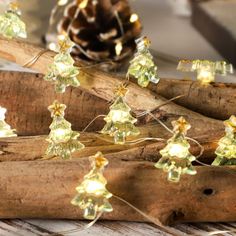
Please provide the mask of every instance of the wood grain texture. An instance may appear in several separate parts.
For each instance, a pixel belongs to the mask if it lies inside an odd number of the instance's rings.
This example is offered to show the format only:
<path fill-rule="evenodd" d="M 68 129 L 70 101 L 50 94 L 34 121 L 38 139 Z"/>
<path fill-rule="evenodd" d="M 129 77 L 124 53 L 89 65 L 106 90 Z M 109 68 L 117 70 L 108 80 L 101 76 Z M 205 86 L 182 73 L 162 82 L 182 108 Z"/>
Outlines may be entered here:
<path fill-rule="evenodd" d="M 108 168 L 105 172 L 105 175 L 108 180 L 108 189 L 113 193 L 123 198 L 131 203 L 151 216 L 165 224 L 180 222 L 194 222 L 203 221 L 207 222 L 226 221 L 232 221 L 236 220 L 236 215 L 234 207 L 236 203 L 234 183 L 236 176 L 235 168 L 219 168 L 197 167 L 198 175 L 194 176 L 184 176 L 179 184 L 175 184 L 167 182 L 165 173 L 154 168 L 152 163 L 140 161 L 127 161 L 117 158 L 116 160 L 112 160 Z M 1 195 L 0 204 L 0 218 L 41 218 L 64 219 L 82 219 L 81 211 L 78 208 L 71 205 L 70 201 L 75 194 L 75 187 L 81 182 L 84 175 L 88 172 L 89 166 L 88 160 L 84 159 L 64 161 L 58 161 L 4 162 L 0 163 L 0 191 Z M 114 212 L 110 214 L 104 214 L 103 219 L 134 221 L 146 221 L 136 212 L 123 203 L 113 198 L 111 201 L 114 208 Z M 127 189 L 132 189 L 132 191 L 127 191 Z"/>
<path fill-rule="evenodd" d="M 161 79 L 158 85 L 150 84 L 149 89 L 154 92 L 168 99 L 175 97 L 181 94 L 186 94 L 186 96 L 176 100 L 175 103 L 202 114 L 208 117 L 211 117 L 216 119 L 225 120 L 229 118 L 232 114 L 236 114 L 236 85 L 234 84 L 214 83 L 208 86 L 202 86 L 197 82 L 189 80 L 163 79 Z"/>

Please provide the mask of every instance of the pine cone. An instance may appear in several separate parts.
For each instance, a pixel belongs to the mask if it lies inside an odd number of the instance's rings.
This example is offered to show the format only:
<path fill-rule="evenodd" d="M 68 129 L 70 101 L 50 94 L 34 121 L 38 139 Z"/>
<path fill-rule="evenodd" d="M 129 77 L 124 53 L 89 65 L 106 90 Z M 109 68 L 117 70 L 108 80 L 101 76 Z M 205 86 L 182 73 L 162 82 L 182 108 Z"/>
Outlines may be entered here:
<path fill-rule="evenodd" d="M 141 32 L 141 24 L 139 20 L 132 21 L 132 12 L 129 5 L 128 0 L 88 0 L 87 6 L 83 8 L 78 7 L 82 0 L 76 0 L 67 6 L 64 13 L 64 17 L 58 26 L 59 33 L 67 32 L 70 37 L 76 44 L 72 52 L 72 56 L 76 59 L 81 59 L 91 63 L 110 62 L 114 62 L 111 64 L 101 64 L 102 69 L 111 69 L 119 67 L 129 59 L 133 54 L 136 48 L 135 39 L 139 37 Z"/>

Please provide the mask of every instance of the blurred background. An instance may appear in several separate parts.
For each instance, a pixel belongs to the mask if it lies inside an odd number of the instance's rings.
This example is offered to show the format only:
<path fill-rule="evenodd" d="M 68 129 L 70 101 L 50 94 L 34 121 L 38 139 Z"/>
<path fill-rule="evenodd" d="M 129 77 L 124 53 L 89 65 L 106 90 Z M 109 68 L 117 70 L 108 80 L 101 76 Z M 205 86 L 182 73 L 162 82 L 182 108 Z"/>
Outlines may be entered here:
<path fill-rule="evenodd" d="M 236 24 L 234 23 L 236 19 L 236 0 L 209 0 L 207 1 L 189 0 L 129 0 L 133 10 L 138 14 L 143 26 L 143 35 L 147 35 L 151 40 L 152 44 L 151 47 L 154 51 L 161 77 L 166 77 L 181 78 L 193 75 L 184 75 L 175 70 L 179 59 L 200 59 L 221 60 L 224 58 L 232 63 L 236 64 Z M 53 7 L 58 2 L 55 0 L 49 0 L 45 1 L 39 0 L 20 0 L 22 12 L 22 16 L 27 25 L 27 29 L 29 34 L 28 41 L 42 45 L 42 39 L 47 33 L 49 16 Z M 235 75 L 217 79 L 218 81 L 231 82 L 235 79 Z M 0 11 L 4 10 L 3 3 L 7 1 L 0 0 Z"/>

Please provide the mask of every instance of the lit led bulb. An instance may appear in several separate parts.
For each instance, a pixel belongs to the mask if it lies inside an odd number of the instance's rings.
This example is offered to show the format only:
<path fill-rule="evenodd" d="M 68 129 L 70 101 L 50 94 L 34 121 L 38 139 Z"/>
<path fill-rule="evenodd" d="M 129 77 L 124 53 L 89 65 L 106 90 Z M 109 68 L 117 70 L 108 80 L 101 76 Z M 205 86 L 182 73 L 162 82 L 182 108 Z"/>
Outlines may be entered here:
<path fill-rule="evenodd" d="M 184 174 L 195 175 L 197 170 L 193 167 L 191 163 L 196 159 L 189 151 L 190 145 L 187 141 L 185 136 L 188 130 L 191 127 L 182 116 L 176 121 L 172 121 L 174 136 L 167 141 L 167 146 L 160 151 L 161 158 L 155 165 L 156 168 L 161 169 L 168 173 L 167 177 L 169 181 L 174 182 L 179 182 L 181 175 Z"/>
<path fill-rule="evenodd" d="M 133 13 L 130 18 L 130 22 L 133 23 L 137 21 L 138 21 L 139 17 L 136 13 Z"/>
<path fill-rule="evenodd" d="M 5 108 L 0 107 L 0 138 L 12 137 L 16 137 L 17 136 L 14 129 L 13 131 L 10 126 L 5 122 L 5 115 L 7 111 Z"/>
<path fill-rule="evenodd" d="M 63 93 L 65 92 L 67 87 L 70 86 L 76 87 L 80 86 L 80 83 L 78 79 L 78 76 L 80 72 L 78 68 L 74 66 L 75 60 L 71 57 L 70 53 L 74 44 L 69 38 L 67 35 L 59 35 L 58 38 L 58 44 L 59 52 L 54 58 L 53 64 L 49 65 L 48 71 L 44 79 L 51 82 L 56 85 L 55 86 L 55 91 L 59 93 Z"/>
<path fill-rule="evenodd" d="M 19 10 L 19 6 L 18 1 L 11 1 L 8 7 L 8 10 L 2 15 L 0 15 L 0 34 L 1 34 L 5 37 L 10 39 L 15 38 L 26 38 L 27 36 L 25 23 L 21 20 L 21 11 Z"/>
<path fill-rule="evenodd" d="M 134 56 L 134 58 L 130 61 L 130 65 L 127 73 L 127 77 L 133 76 L 133 77 L 137 79 L 138 83 L 141 87 L 146 87 L 148 86 L 150 82 L 157 84 L 158 83 L 160 79 L 158 75 L 157 74 L 157 67 L 154 62 L 153 60 L 153 56 L 151 54 L 149 50 L 150 45 L 150 41 L 147 37 L 143 37 L 136 40 L 137 48 L 137 52 Z"/>
<path fill-rule="evenodd" d="M 231 116 L 229 120 L 227 120 L 224 122 L 225 128 L 225 136 L 220 139 L 218 143 L 218 146 L 215 153 L 216 155 L 217 156 L 212 164 L 213 165 L 217 166 L 222 165 L 235 165 L 236 163 L 236 118 L 235 116 Z"/>
<path fill-rule="evenodd" d="M 84 145 L 79 142 L 78 139 L 80 135 L 78 132 L 72 131 L 71 127 L 71 123 L 70 123 L 64 119 L 64 112 L 66 108 L 65 104 L 61 104 L 56 101 L 54 101 L 54 103 L 48 108 L 51 113 L 53 120 L 52 124 L 50 126 L 51 131 L 47 139 L 49 143 L 48 147 L 46 151 L 46 156 L 53 157 L 58 156 L 62 158 L 63 159 L 70 159 L 73 152 L 78 151 L 84 148 Z"/>
<path fill-rule="evenodd" d="M 114 210 L 108 200 L 112 195 L 106 188 L 107 181 L 103 175 L 104 169 L 107 164 L 108 166 L 108 161 L 100 151 L 96 155 L 90 158 L 92 170 L 86 175 L 84 177 L 83 181 L 76 189 L 78 193 L 75 197 L 71 202 L 73 205 L 78 206 L 84 211 L 84 219 L 94 220 L 97 216 L 98 213 L 110 212 Z"/>
<path fill-rule="evenodd" d="M 197 80 L 203 85 L 207 85 L 215 81 L 215 77 L 217 73 L 218 74 L 225 76 L 229 73 L 233 73 L 233 66 L 223 61 L 211 62 L 213 61 L 203 60 L 192 60 L 194 61 L 186 60 L 181 60 L 178 65 L 177 70 L 178 70 L 186 72 L 196 72 L 197 74 Z"/>
<path fill-rule="evenodd" d="M 110 112 L 109 113 L 104 119 L 106 122 L 106 124 L 100 133 L 105 134 L 114 137 L 114 143 L 117 144 L 125 144 L 126 140 L 128 136 L 136 136 L 140 133 L 138 129 L 134 125 L 137 121 L 138 120 L 130 115 L 131 109 L 128 105 L 124 100 L 124 98 L 127 92 L 128 92 L 127 88 L 123 85 L 117 87 L 116 94 L 116 98 L 114 102 L 110 108 Z"/>

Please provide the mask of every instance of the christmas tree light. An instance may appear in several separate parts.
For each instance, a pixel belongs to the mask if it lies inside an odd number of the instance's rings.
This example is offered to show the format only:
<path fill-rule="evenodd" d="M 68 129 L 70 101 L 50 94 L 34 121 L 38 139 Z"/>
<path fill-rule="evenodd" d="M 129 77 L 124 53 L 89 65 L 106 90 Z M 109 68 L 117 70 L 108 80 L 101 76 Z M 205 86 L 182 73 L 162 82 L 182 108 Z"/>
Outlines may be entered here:
<path fill-rule="evenodd" d="M 12 1 L 9 5 L 7 11 L 2 15 L 0 15 L 0 34 L 1 34 L 5 37 L 10 39 L 19 37 L 20 38 L 26 38 L 27 36 L 25 23 L 20 19 L 21 13 L 20 9 L 19 11 L 19 6 L 18 1 Z"/>
<path fill-rule="evenodd" d="M 136 40 L 137 46 L 137 52 L 135 55 L 133 60 L 131 60 L 127 75 L 129 77 L 130 75 L 135 77 L 138 81 L 138 84 L 142 87 L 147 87 L 150 82 L 152 82 L 156 84 L 158 83 L 160 79 L 157 74 L 157 67 L 154 63 L 153 61 L 153 57 L 149 51 L 150 43 L 149 39 L 147 37 L 143 37 Z"/>
<path fill-rule="evenodd" d="M 111 212 L 114 210 L 108 200 L 112 195 L 106 188 L 107 181 L 103 175 L 104 169 L 107 164 L 108 166 L 108 161 L 100 151 L 96 155 L 90 158 L 92 170 L 85 176 L 83 181 L 76 189 L 78 193 L 75 197 L 71 202 L 73 205 L 78 206 L 84 211 L 84 219 L 94 220 L 96 217 L 98 212 L 102 213 L 105 212 Z"/>
<path fill-rule="evenodd" d="M 134 125 L 137 121 L 137 119 L 133 117 L 130 113 L 131 109 L 126 103 L 124 100 L 124 98 L 128 90 L 125 86 L 122 85 L 117 88 L 116 92 L 116 98 L 114 102 L 110 108 L 109 114 L 103 119 L 107 122 L 105 126 L 100 133 L 109 135 L 114 138 L 115 145 L 116 144 L 125 144 L 127 136 L 136 136 L 140 134 L 139 130 Z"/>
<path fill-rule="evenodd" d="M 54 58 L 54 63 L 49 66 L 49 70 L 44 79 L 47 81 L 53 82 L 55 84 L 55 88 L 56 92 L 60 93 L 64 93 L 67 87 L 70 86 L 76 87 L 80 86 L 80 83 L 77 77 L 78 77 L 79 73 L 79 69 L 73 65 L 75 62 L 71 56 L 70 53 L 74 44 L 69 38 L 68 36 L 60 35 L 59 38 L 59 52 Z"/>
<path fill-rule="evenodd" d="M 168 172 L 168 180 L 174 182 L 179 182 L 181 175 L 184 174 L 194 175 L 197 173 L 195 169 L 190 163 L 197 159 L 189 152 L 190 145 L 187 141 L 185 136 L 187 132 L 191 127 L 182 116 L 176 121 L 172 121 L 174 135 L 167 142 L 167 146 L 160 151 L 161 158 L 155 165 L 156 168 L 162 169 L 166 172 Z"/>
<path fill-rule="evenodd" d="M 197 72 L 197 80 L 203 85 L 207 85 L 215 81 L 215 78 L 216 74 L 221 74 L 219 75 L 226 76 L 228 72 L 229 73 L 233 74 L 233 66 L 230 64 L 228 64 L 224 61 L 218 61 L 214 62 L 206 60 L 192 60 L 194 61 L 187 60 L 183 60 L 179 62 L 177 69 L 178 70 L 186 72 Z"/>
<path fill-rule="evenodd" d="M 53 120 L 52 124 L 50 125 L 50 129 L 51 131 L 47 140 L 49 143 L 49 145 L 46 152 L 46 155 L 50 157 L 57 156 L 61 157 L 63 159 L 70 159 L 73 152 L 78 151 L 84 148 L 84 145 L 79 142 L 78 139 L 80 135 L 78 132 L 72 131 L 71 127 L 71 123 L 70 123 L 64 119 L 64 111 L 67 107 L 63 104 L 61 104 L 56 101 L 54 101 L 53 105 L 49 106 L 49 108 L 48 108 L 51 113 Z"/>
<path fill-rule="evenodd" d="M 0 138 L 12 137 L 16 137 L 17 136 L 14 129 L 13 131 L 10 126 L 5 122 L 5 115 L 7 110 L 4 108 L 0 107 Z"/>
<path fill-rule="evenodd" d="M 212 164 L 212 165 L 216 166 L 223 165 L 235 165 L 236 163 L 236 118 L 235 116 L 231 116 L 229 120 L 227 120 L 224 122 L 225 128 L 225 136 L 220 139 L 218 143 L 218 146 L 215 153 L 217 156 Z"/>

